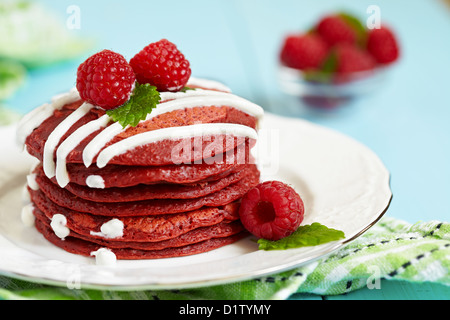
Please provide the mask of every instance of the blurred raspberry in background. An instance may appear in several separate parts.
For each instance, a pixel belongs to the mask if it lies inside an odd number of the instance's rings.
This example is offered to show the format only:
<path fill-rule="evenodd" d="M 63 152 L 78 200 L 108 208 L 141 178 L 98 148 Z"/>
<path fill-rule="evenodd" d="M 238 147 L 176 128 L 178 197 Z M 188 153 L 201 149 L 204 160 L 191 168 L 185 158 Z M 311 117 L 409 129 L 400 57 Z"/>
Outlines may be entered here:
<path fill-rule="evenodd" d="M 381 82 L 379 75 L 400 58 L 400 47 L 396 36 L 392 30 L 384 24 L 378 29 L 367 29 L 357 17 L 347 13 L 334 13 L 323 16 L 310 30 L 288 34 L 283 40 L 279 58 L 281 65 L 281 80 L 284 91 L 294 95 L 298 95 L 309 104 L 325 107 L 333 107 L 348 101 L 363 93 L 369 92 Z"/>
<path fill-rule="evenodd" d="M 399 59 L 400 52 L 398 43 L 395 35 L 387 26 L 383 26 L 379 29 L 367 30 L 359 20 L 350 14 L 339 13 L 323 17 L 310 31 L 291 34 L 284 39 L 280 57 L 282 64 L 290 68 L 328 73 L 345 73 L 355 71 L 371 70 L 377 67 L 392 63 Z M 347 58 L 349 54 L 356 58 L 352 66 L 348 67 L 351 61 Z M 336 60 L 330 67 L 330 59 Z"/>

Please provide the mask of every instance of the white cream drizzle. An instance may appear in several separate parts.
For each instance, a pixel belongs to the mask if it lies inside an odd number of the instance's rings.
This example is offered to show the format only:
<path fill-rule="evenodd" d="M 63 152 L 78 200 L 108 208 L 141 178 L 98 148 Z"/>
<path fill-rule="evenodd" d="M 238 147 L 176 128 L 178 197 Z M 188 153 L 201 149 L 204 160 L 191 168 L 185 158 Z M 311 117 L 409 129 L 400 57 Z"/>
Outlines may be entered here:
<path fill-rule="evenodd" d="M 122 125 L 115 123 L 106 128 L 99 134 L 92 139 L 85 148 L 82 155 L 84 164 L 88 169 L 92 163 L 94 158 L 105 145 L 114 137 L 123 131 Z"/>
<path fill-rule="evenodd" d="M 188 82 L 187 86 L 189 87 L 192 86 L 196 86 L 204 88 L 208 88 L 212 90 L 218 90 L 226 92 L 231 93 L 231 89 L 220 82 L 212 80 L 199 78 L 193 77 L 191 77 Z"/>
<path fill-rule="evenodd" d="M 96 189 L 105 189 L 105 183 L 104 178 L 98 175 L 90 175 L 92 176 L 88 176 L 86 180 L 86 185 L 91 188 Z"/>
<path fill-rule="evenodd" d="M 89 233 L 93 236 L 96 236 L 108 239 L 115 239 L 120 238 L 123 236 L 124 232 L 124 224 L 121 220 L 117 219 L 112 219 L 101 226 L 100 232 L 96 232 L 92 231 Z"/>
<path fill-rule="evenodd" d="M 64 215 L 60 214 L 56 214 L 52 217 L 50 225 L 56 236 L 63 240 L 70 234 L 70 230 L 67 226 L 67 219 Z"/>
<path fill-rule="evenodd" d="M 233 124 L 219 124 L 213 123 L 211 124 L 203 124 L 181 127 L 171 127 L 143 133 L 135 135 L 120 141 L 108 147 L 100 152 L 97 159 L 97 164 L 98 168 L 104 168 L 109 163 L 111 159 L 128 151 L 140 146 L 159 141 L 169 139 L 180 139 L 201 136 L 210 136 L 224 134 L 231 134 L 237 137 L 248 137 L 253 139 L 257 139 L 257 132 L 252 128 L 243 125 Z"/>
<path fill-rule="evenodd" d="M 95 257 L 96 259 L 96 265 L 101 266 L 113 266 L 115 265 L 117 261 L 117 257 L 116 256 L 110 249 L 106 248 L 100 248 L 99 250 L 91 252 L 90 255 Z"/>
<path fill-rule="evenodd" d="M 232 94 L 199 89 L 199 90 L 186 91 L 186 98 L 171 100 L 171 101 L 159 104 L 157 108 L 152 111 L 142 123 L 162 114 L 178 110 L 197 107 L 225 106 L 229 106 L 233 107 L 259 119 L 263 117 L 264 113 L 263 109 L 259 106 L 247 100 Z"/>
<path fill-rule="evenodd" d="M 55 171 L 54 152 L 61 139 L 73 125 L 77 122 L 91 110 L 94 106 L 88 103 L 85 103 L 82 105 L 72 113 L 59 124 L 50 135 L 47 140 L 44 147 L 43 158 L 43 165 L 44 171 L 47 177 L 51 179 L 56 175 Z"/>
<path fill-rule="evenodd" d="M 98 155 L 97 166 L 102 169 L 115 157 L 135 148 L 150 143 L 170 139 L 175 139 L 205 135 L 232 134 L 239 137 L 257 138 L 257 132 L 252 128 L 236 124 L 203 124 L 163 129 L 142 133 L 120 141 L 104 149 L 104 148 L 114 137 L 128 129 L 123 127 L 118 123 L 114 123 L 108 126 L 110 119 L 107 115 L 103 116 L 80 127 L 58 146 L 56 164 L 53 158 L 55 150 L 61 139 L 71 127 L 91 110 L 94 106 L 85 102 L 57 126 L 47 139 L 44 147 L 43 162 L 44 172 L 48 178 L 56 177 L 58 184 L 63 188 L 70 182 L 66 166 L 66 160 L 71 151 L 82 141 L 91 134 L 103 128 L 101 132 L 90 141 L 83 151 L 82 157 L 84 165 L 88 168 L 93 162 L 94 158 Z M 230 93 L 230 89 L 215 81 L 192 78 L 188 85 L 200 86 L 227 92 L 221 92 L 213 90 L 198 89 L 175 93 L 165 92 L 161 93 L 161 99 L 166 102 L 160 103 L 143 122 L 165 113 L 189 108 L 217 106 L 230 106 L 257 118 L 260 123 L 265 111 L 259 106 L 247 100 Z M 18 139 L 20 143 L 24 144 L 27 136 L 44 121 L 53 114 L 54 110 L 62 108 L 66 104 L 77 101 L 81 98 L 75 88 L 68 93 L 55 98 L 51 104 L 47 104 L 37 109 L 24 117 L 19 125 L 18 134 Z"/>
<path fill-rule="evenodd" d="M 30 227 L 34 226 L 35 222 L 35 217 L 33 213 L 33 212 L 35 208 L 33 204 L 31 203 L 28 204 L 22 208 L 21 213 L 21 220 L 24 225 L 28 227 Z"/>
<path fill-rule="evenodd" d="M 59 185 L 63 188 L 67 185 L 70 181 L 66 166 L 66 161 L 67 157 L 73 149 L 77 146 L 86 138 L 92 133 L 106 126 L 110 121 L 109 117 L 105 115 L 80 127 L 63 142 L 61 144 L 58 148 L 57 152 L 56 173 L 56 178 Z"/>
<path fill-rule="evenodd" d="M 64 105 L 72 103 L 77 101 L 81 99 L 81 98 L 76 88 L 74 88 L 68 92 L 54 97 L 51 103 L 47 103 L 35 109 L 23 117 L 20 121 L 18 125 L 17 134 L 17 142 L 20 146 L 24 146 L 26 138 L 47 119 L 52 116 L 55 110 L 61 109 Z"/>
<path fill-rule="evenodd" d="M 217 106 L 231 106 L 240 110 L 252 116 L 255 116 L 259 121 L 264 116 L 264 111 L 261 107 L 240 97 L 227 93 L 198 89 L 200 90 L 191 90 L 184 93 L 184 98 L 177 98 L 179 93 L 166 93 L 161 97 L 164 99 L 176 99 L 163 103 L 159 104 L 157 108 L 152 111 L 142 123 L 162 114 L 178 110 L 182 110 L 187 108 Z M 97 135 L 86 147 L 83 152 L 83 160 L 86 167 L 90 166 L 94 158 L 106 145 L 113 137 L 126 130 L 118 123 L 114 123 Z M 178 137 L 173 135 L 173 131 L 164 131 L 171 134 L 166 136 L 158 132 L 159 140 L 163 140 L 169 138 L 174 139 Z M 180 138 L 186 137 L 184 132 L 176 130 L 184 135 L 179 137 Z M 152 137 L 155 135 L 150 133 L 147 137 Z M 194 128 L 194 126 L 188 126 L 185 128 Z M 241 125 L 229 124 L 236 127 Z M 129 141 L 130 138 L 121 141 Z M 135 145 L 131 149 L 140 145 Z M 158 141 L 157 139 L 150 142 Z M 217 123 L 214 127 L 218 127 Z M 228 125 L 228 130 L 231 128 Z M 145 144 L 144 141 L 140 142 Z"/>
<path fill-rule="evenodd" d="M 37 191 L 40 189 L 39 185 L 37 184 L 36 179 L 37 175 L 33 173 L 31 173 L 26 177 L 27 179 L 27 184 L 32 190 Z"/>

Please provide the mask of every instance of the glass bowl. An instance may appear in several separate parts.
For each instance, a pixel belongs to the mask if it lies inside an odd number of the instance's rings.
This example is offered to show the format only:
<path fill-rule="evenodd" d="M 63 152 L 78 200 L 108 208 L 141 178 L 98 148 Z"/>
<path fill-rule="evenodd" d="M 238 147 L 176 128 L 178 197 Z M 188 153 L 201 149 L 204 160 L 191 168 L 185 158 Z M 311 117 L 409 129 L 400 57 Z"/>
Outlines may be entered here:
<path fill-rule="evenodd" d="M 332 76 L 315 72 L 307 72 L 280 65 L 278 71 L 278 77 L 281 89 L 285 93 L 289 95 L 298 97 L 306 104 L 312 106 L 328 108 L 335 107 L 349 102 L 354 99 L 373 92 L 377 90 L 385 82 L 387 71 L 387 67 L 379 67 L 373 70 L 367 71 L 356 72 L 346 75 L 334 75 Z"/>

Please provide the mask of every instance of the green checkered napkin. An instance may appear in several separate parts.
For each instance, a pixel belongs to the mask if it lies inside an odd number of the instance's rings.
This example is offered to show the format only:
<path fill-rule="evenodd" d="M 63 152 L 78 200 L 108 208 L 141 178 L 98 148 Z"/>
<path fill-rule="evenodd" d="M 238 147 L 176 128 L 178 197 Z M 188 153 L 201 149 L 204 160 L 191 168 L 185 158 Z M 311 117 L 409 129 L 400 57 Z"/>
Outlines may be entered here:
<path fill-rule="evenodd" d="M 391 218 L 385 217 L 365 234 L 334 254 L 324 259 L 290 271 L 254 280 L 205 288 L 183 290 L 119 292 L 88 290 L 74 290 L 33 284 L 0 276 L 0 299 L 85 299 L 106 300 L 113 299 L 134 300 L 157 299 L 170 300 L 183 299 L 244 300 L 285 299 L 295 293 L 307 293 L 321 295 L 337 295 L 347 293 L 368 286 L 376 287 L 378 279 L 399 280 L 418 283 L 429 282 L 450 286 L 450 223 L 436 221 L 420 222 L 413 225 Z"/>

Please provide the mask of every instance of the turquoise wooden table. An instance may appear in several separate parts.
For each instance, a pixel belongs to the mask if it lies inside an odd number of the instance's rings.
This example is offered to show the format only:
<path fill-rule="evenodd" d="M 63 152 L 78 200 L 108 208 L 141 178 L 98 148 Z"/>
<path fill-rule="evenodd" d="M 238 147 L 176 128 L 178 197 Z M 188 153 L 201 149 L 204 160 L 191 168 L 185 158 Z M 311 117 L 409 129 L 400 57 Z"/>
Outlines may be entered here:
<path fill-rule="evenodd" d="M 363 18 L 367 16 L 367 9 L 374 1 L 359 1 L 239 0 L 145 1 L 77 0 L 76 4 L 80 10 L 80 26 L 74 32 L 97 39 L 95 51 L 106 48 L 121 52 L 128 58 L 149 43 L 165 37 L 176 43 L 190 60 L 195 76 L 217 79 L 231 87 L 235 93 L 259 104 L 268 111 L 287 116 L 303 118 L 318 124 L 338 130 L 364 143 L 378 154 L 392 174 L 392 189 L 395 197 L 387 215 L 410 222 L 435 220 L 448 221 L 450 209 L 450 97 L 448 93 L 450 69 L 450 9 L 444 2 L 428 0 L 407 1 L 403 0 L 376 0 L 383 19 L 396 30 L 402 45 L 402 58 L 392 71 L 382 89 L 342 107 L 328 111 L 305 108 L 284 96 L 280 90 L 276 79 L 278 51 L 283 37 L 288 32 L 306 29 L 324 13 L 336 10 L 347 10 Z M 73 86 L 76 68 L 80 60 L 31 71 L 27 84 L 7 103 L 20 112 L 29 111 L 52 96 Z M 327 297 L 308 295 L 294 295 L 291 299 L 450 299 L 450 290 L 445 286 L 426 284 L 415 285 L 399 282 L 382 281 L 381 290 L 362 289 L 343 296 Z M 69 17 L 67 8 L 75 2 L 71 0 L 50 1 L 41 1 L 64 17 Z"/>

